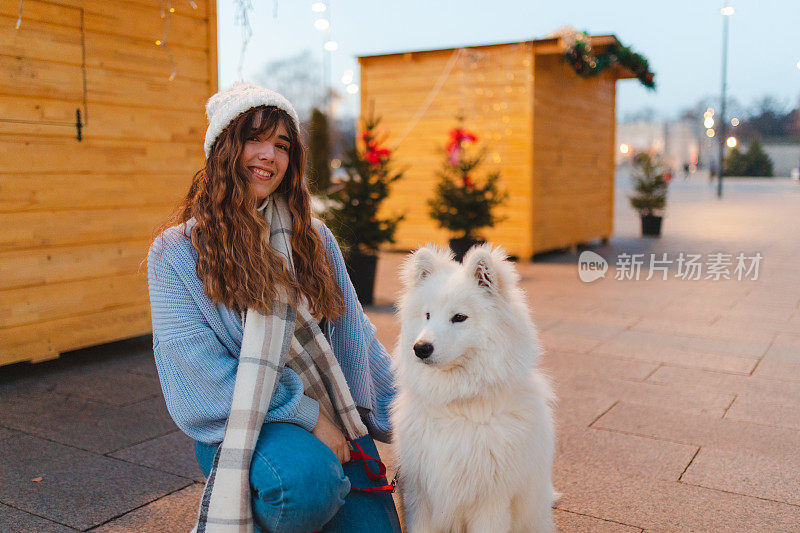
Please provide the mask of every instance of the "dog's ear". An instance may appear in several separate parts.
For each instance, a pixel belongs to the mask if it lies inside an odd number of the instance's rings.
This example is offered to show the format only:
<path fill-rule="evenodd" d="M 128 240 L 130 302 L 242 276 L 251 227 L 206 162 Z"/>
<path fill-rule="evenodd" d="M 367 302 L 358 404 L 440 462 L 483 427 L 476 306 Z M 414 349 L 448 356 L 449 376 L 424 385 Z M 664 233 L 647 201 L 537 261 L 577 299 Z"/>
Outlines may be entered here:
<path fill-rule="evenodd" d="M 444 250 L 431 246 L 425 246 L 420 248 L 408 256 L 401 267 L 401 278 L 405 286 L 410 287 L 415 286 L 431 275 L 440 268 L 452 261 L 452 254 Z"/>
<path fill-rule="evenodd" d="M 512 264 L 507 261 L 507 256 L 504 250 L 499 246 L 494 248 L 488 243 L 470 249 L 466 254 L 463 262 L 463 266 L 468 274 L 473 277 L 478 286 L 493 294 L 505 294 L 515 286 L 518 277 Z"/>

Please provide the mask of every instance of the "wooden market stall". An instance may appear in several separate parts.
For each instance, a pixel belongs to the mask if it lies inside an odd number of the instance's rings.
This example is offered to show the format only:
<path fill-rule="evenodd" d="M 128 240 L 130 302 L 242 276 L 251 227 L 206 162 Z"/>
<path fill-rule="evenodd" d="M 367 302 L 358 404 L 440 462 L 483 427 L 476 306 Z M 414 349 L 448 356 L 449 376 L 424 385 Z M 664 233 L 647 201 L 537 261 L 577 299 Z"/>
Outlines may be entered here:
<path fill-rule="evenodd" d="M 403 179 L 395 183 L 384 207 L 386 213 L 405 213 L 405 219 L 398 227 L 395 247 L 408 250 L 427 242 L 446 244 L 449 234 L 437 228 L 429 216 L 427 202 L 433 192 L 449 130 L 457 126 L 456 116 L 463 116 L 463 126 L 478 135 L 478 141 L 489 149 L 483 169 L 501 171 L 501 186 L 510 196 L 498 212 L 506 220 L 482 233 L 491 241 L 503 245 L 510 254 L 526 258 L 537 252 L 567 247 L 597 238 L 608 238 L 613 232 L 615 122 L 615 80 L 635 77 L 631 71 L 616 65 L 594 77 L 580 77 L 562 58 L 563 50 L 557 37 L 525 42 L 358 57 L 361 70 L 361 112 L 363 117 L 373 107 L 388 135 L 386 144 L 396 149 L 392 159 L 397 168 L 406 168 Z M 619 43 L 614 35 L 591 37 L 591 44 L 597 52 Z"/>
<path fill-rule="evenodd" d="M 216 1 L 173 2 L 174 12 L 161 13 L 158 2 L 147 0 L 24 0 L 20 17 L 19 2 L 0 3 L 0 365 L 21 361 L 50 359 L 65 351 L 148 333 L 151 329 L 146 274 L 143 264 L 155 227 L 166 218 L 204 160 L 202 148 L 205 129 L 204 103 L 217 89 Z M 155 41 L 163 39 L 168 22 L 167 45 L 175 64 Z"/>

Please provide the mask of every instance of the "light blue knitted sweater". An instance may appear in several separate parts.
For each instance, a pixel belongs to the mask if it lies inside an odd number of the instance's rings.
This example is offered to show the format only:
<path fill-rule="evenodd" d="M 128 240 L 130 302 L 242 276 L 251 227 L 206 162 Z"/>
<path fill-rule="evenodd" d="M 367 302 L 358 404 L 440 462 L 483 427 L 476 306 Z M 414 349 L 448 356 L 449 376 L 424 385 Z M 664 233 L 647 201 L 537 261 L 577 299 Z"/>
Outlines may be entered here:
<path fill-rule="evenodd" d="M 168 411 L 180 429 L 193 439 L 208 443 L 221 443 L 230 409 L 243 333 L 241 318 L 237 312 L 221 304 L 215 304 L 208 298 L 196 273 L 197 252 L 184 234 L 184 224 L 166 229 L 153 243 L 148 254 L 148 275 L 155 360 Z M 388 353 L 375 337 L 375 328 L 363 311 L 347 273 L 340 249 L 329 229 L 321 221 L 314 219 L 314 227 L 321 237 L 338 284 L 344 296 L 345 313 L 328 324 L 326 335 L 339 362 L 357 407 L 372 436 L 385 442 L 390 439 L 389 406 L 396 392 Z M 315 427 L 319 412 L 318 402 L 304 395 L 301 378 L 290 368 L 285 367 L 276 386 L 265 421 L 294 423 L 310 431 Z M 192 218 L 185 225 L 189 235 L 196 222 Z"/>

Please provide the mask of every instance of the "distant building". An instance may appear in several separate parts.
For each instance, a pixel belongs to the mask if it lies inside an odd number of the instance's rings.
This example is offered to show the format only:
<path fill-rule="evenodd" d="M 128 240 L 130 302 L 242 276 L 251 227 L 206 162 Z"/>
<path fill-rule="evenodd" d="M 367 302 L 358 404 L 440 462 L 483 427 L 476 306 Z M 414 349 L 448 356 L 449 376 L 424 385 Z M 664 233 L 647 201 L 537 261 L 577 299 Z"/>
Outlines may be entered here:
<path fill-rule="evenodd" d="M 800 167 L 800 142 L 794 141 L 790 142 L 772 141 L 763 141 L 762 143 L 764 150 L 773 164 L 773 168 L 774 176 L 782 177 L 791 176 L 793 169 Z"/>
<path fill-rule="evenodd" d="M 712 150 L 710 146 L 716 144 L 701 137 L 701 133 L 696 124 L 692 121 L 686 119 L 666 122 L 637 121 L 617 124 L 616 133 L 617 147 L 615 159 L 617 164 L 624 163 L 637 152 L 645 151 L 658 153 L 663 157 L 665 164 L 676 170 L 682 169 L 689 165 L 696 165 L 701 161 L 711 161 Z"/>

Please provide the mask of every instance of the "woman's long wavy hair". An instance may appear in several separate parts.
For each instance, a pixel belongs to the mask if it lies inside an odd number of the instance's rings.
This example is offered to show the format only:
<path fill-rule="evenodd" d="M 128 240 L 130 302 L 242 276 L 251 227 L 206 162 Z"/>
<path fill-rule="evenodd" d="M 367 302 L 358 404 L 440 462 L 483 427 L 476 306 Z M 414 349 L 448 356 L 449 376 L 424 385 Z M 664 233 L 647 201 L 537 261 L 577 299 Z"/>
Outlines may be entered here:
<path fill-rule="evenodd" d="M 305 296 L 312 314 L 317 320 L 323 316 L 331 320 L 344 312 L 343 297 L 335 279 L 320 237 L 312 226 L 310 194 L 304 180 L 306 152 L 295 123 L 285 111 L 272 106 L 259 106 L 237 116 L 223 131 L 212 146 L 204 168 L 197 172 L 182 203 L 157 232 L 195 217 L 196 223 L 189 237 L 198 254 L 197 273 L 207 295 L 212 301 L 240 311 L 251 308 L 265 314 L 270 311 L 276 296 L 276 286 L 286 287 L 291 302 L 296 304 L 299 296 Z M 257 200 L 250 190 L 248 170 L 240 160 L 246 140 L 255 135 L 271 135 L 281 122 L 286 129 L 290 140 L 289 164 L 285 175 L 273 194 L 283 194 L 291 212 L 292 230 L 291 244 L 296 276 L 291 276 L 283 259 L 269 245 L 269 230 L 264 218 L 257 210 Z"/>

